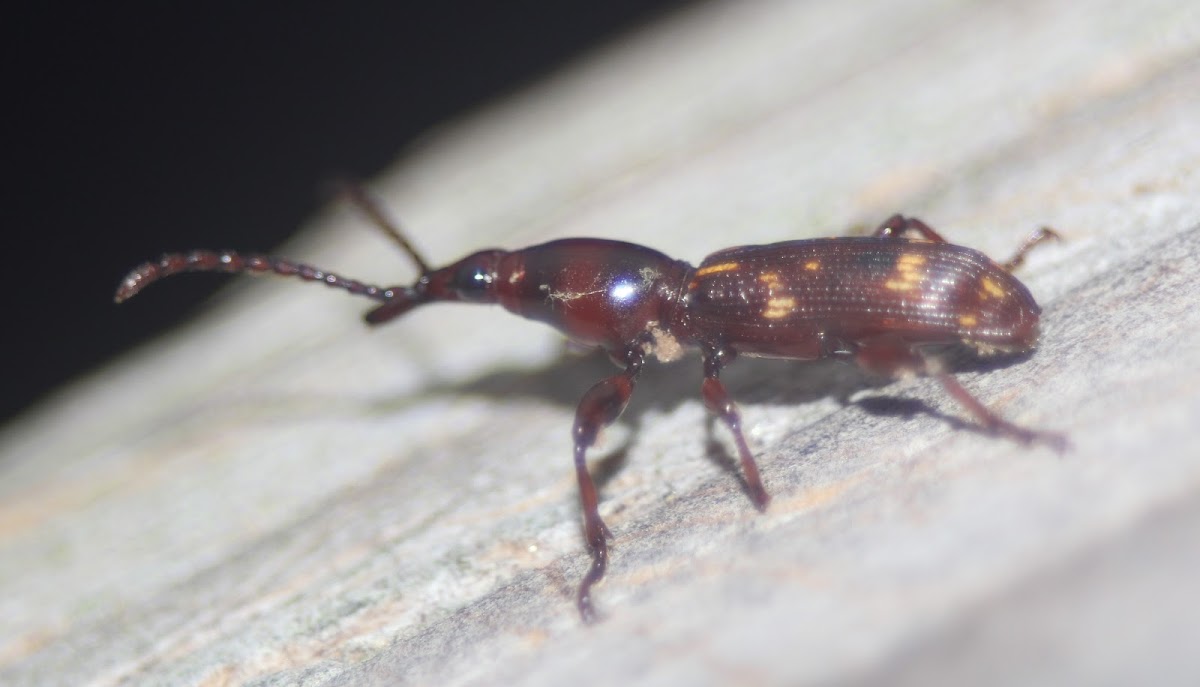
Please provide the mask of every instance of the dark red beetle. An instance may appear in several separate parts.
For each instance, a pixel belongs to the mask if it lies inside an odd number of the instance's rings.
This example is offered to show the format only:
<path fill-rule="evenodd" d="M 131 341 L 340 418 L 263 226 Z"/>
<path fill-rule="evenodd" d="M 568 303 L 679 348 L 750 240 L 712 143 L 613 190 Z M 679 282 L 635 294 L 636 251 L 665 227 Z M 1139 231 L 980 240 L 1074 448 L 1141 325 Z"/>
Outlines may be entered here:
<path fill-rule="evenodd" d="M 697 267 L 636 244 L 600 239 L 563 239 L 516 251 L 482 250 L 440 269 L 431 269 L 370 198 L 353 186 L 346 192 L 414 259 L 422 273 L 413 285 L 379 288 L 304 265 L 268 256 L 206 251 L 167 255 L 134 269 L 117 289 L 115 300 L 122 303 L 156 280 L 181 272 L 208 271 L 281 274 L 324 283 L 382 302 L 365 316 L 370 324 L 384 323 L 426 303 L 455 301 L 498 304 L 516 314 L 551 325 L 579 344 L 603 348 L 623 371 L 594 385 L 579 402 L 573 430 L 574 460 L 592 565 L 578 589 L 577 606 L 586 621 L 595 617 L 589 590 L 605 573 L 610 533 L 599 514 L 596 490 L 584 458 L 601 428 L 615 421 L 626 407 L 646 357 L 675 361 L 689 345 L 700 348 L 704 361 L 703 399 L 707 407 L 733 432 L 750 497 L 760 510 L 770 501 L 741 428 L 738 411 L 718 375 L 738 354 L 805 360 L 837 358 L 890 377 L 931 374 L 988 430 L 1027 443 L 1042 441 L 1060 449 L 1066 445 L 1063 436 L 1019 427 L 995 415 L 956 381 L 925 349 L 955 344 L 981 356 L 1029 352 L 1037 344 L 1040 309 L 1026 288 L 1010 274 L 1033 246 L 1057 235 L 1047 228 L 1034 233 L 1010 260 L 999 265 L 977 251 L 949 243 L 920 220 L 894 215 L 869 237 L 802 240 L 725 249 L 709 256 Z"/>

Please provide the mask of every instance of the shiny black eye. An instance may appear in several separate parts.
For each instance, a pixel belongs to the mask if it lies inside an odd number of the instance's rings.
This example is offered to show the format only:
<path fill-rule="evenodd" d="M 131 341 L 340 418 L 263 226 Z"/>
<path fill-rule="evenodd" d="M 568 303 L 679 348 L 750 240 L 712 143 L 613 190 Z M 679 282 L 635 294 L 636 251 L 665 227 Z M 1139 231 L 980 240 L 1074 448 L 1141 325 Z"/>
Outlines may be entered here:
<path fill-rule="evenodd" d="M 465 300 L 479 300 L 485 298 L 493 278 L 491 271 L 483 264 L 472 262 L 462 264 L 455 273 L 454 286 L 461 298 Z"/>

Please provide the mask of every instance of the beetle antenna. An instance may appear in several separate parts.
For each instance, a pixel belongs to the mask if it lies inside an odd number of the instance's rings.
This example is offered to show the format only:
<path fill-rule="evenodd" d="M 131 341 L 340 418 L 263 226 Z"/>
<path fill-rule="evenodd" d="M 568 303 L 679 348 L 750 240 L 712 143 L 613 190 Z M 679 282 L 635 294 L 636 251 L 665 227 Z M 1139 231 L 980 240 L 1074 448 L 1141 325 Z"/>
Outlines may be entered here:
<path fill-rule="evenodd" d="M 395 289 L 386 289 L 343 277 L 306 264 L 259 254 L 242 254 L 232 251 L 195 250 L 187 253 L 172 253 L 164 255 L 154 262 L 146 262 L 131 271 L 124 279 L 114 295 L 114 302 L 120 303 L 134 296 L 148 285 L 166 277 L 185 272 L 211 272 L 242 273 L 251 275 L 270 274 L 296 277 L 303 280 L 321 282 L 331 287 L 343 289 L 351 293 L 386 302 L 399 295 Z"/>
<path fill-rule="evenodd" d="M 412 258 L 422 275 L 428 274 L 431 270 L 429 266 L 409 241 L 400 227 L 399 223 L 391 219 L 385 211 L 382 204 L 360 184 L 350 180 L 342 180 L 336 183 L 338 191 L 359 208 L 371 220 L 373 224 L 388 236 L 406 253 Z"/>

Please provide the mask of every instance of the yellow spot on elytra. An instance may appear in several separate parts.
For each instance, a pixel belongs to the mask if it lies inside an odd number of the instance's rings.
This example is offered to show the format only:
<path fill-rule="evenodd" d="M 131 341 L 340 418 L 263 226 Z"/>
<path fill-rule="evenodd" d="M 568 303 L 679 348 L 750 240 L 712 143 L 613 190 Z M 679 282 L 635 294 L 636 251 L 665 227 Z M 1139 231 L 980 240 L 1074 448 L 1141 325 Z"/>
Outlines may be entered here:
<path fill-rule="evenodd" d="M 777 272 L 765 272 L 759 275 L 758 279 L 766 285 L 767 291 L 767 304 L 761 316 L 770 319 L 776 319 L 784 317 L 791 313 L 796 308 L 796 299 L 792 296 L 775 296 L 774 289 L 781 283 Z"/>
<path fill-rule="evenodd" d="M 897 260 L 895 267 L 895 276 L 884 283 L 885 288 L 895 291 L 909 291 L 917 288 L 922 280 L 923 272 L 922 268 L 926 261 L 925 256 L 917 253 L 904 253 Z"/>
<path fill-rule="evenodd" d="M 820 260 L 810 260 L 804 264 L 804 269 L 810 271 L 818 271 L 821 267 Z"/>
<path fill-rule="evenodd" d="M 796 302 L 794 297 L 788 296 L 786 297 L 772 297 L 767 302 L 767 307 L 763 313 L 763 317 L 769 319 L 778 319 L 786 316 L 795 310 Z"/>
<path fill-rule="evenodd" d="M 695 274 L 696 277 L 702 277 L 710 274 L 739 269 L 740 265 L 737 261 L 732 261 L 730 262 L 720 263 L 699 268 Z"/>
<path fill-rule="evenodd" d="M 981 281 L 982 289 L 979 294 L 982 300 L 986 300 L 990 294 L 991 297 L 1001 298 L 1005 296 L 1005 291 L 999 284 L 989 277 L 984 276 Z"/>
<path fill-rule="evenodd" d="M 977 316 L 970 314 L 959 316 L 959 324 L 964 327 L 974 327 L 978 322 Z"/>

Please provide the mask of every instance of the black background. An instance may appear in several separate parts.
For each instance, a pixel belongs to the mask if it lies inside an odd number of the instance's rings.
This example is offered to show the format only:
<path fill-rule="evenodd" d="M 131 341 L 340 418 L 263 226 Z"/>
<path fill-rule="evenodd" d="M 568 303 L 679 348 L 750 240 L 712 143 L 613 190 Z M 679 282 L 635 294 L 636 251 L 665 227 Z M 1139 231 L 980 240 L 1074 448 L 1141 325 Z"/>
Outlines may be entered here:
<path fill-rule="evenodd" d="M 135 312 L 112 305 L 111 292 L 129 266 L 167 250 L 203 247 L 266 250 L 283 240 L 323 203 L 319 187 L 337 173 L 368 178 L 384 168 L 411 141 L 432 126 L 530 82 L 587 49 L 686 3 L 682 0 L 609 0 L 605 2 L 508 2 L 289 3 L 277 10 L 254 3 L 135 7 L 98 3 L 75 9 L 23 9 L 24 16 L 5 16 L 7 137 L 6 231 L 4 342 L 5 377 L 0 420 L 7 419 L 65 381 L 187 317 L 223 280 L 182 280 L 167 299 L 150 299 Z"/>

